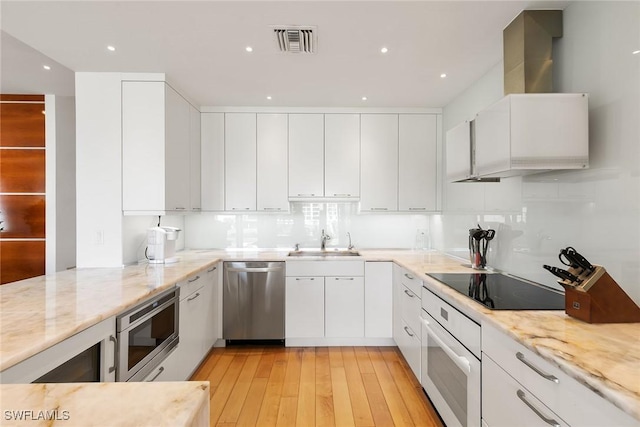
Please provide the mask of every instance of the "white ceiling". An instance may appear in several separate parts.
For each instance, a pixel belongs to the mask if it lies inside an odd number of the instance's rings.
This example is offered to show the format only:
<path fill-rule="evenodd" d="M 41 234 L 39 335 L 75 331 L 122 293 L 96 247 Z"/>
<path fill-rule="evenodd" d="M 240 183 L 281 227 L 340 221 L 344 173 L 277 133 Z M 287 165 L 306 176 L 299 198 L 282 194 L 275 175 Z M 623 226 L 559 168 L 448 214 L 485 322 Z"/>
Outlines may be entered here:
<path fill-rule="evenodd" d="M 17 39 L 11 46 L 19 46 L 21 41 L 73 71 L 164 72 L 179 89 L 200 106 L 372 107 L 442 107 L 498 62 L 502 55 L 502 29 L 524 8 L 564 8 L 569 1 L 287 1 L 108 1 L 1 1 L 1 29 Z M 318 46 L 316 55 L 278 53 L 270 24 L 311 25 L 317 27 Z M 27 75 L 46 73 L 40 64 L 11 60 L 16 52 L 6 48 L 3 39 L 2 70 L 6 77 Z M 106 45 L 114 45 L 118 50 L 109 53 Z M 388 54 L 379 53 L 382 46 L 388 47 Z M 245 46 L 253 46 L 253 53 L 246 53 Z"/>

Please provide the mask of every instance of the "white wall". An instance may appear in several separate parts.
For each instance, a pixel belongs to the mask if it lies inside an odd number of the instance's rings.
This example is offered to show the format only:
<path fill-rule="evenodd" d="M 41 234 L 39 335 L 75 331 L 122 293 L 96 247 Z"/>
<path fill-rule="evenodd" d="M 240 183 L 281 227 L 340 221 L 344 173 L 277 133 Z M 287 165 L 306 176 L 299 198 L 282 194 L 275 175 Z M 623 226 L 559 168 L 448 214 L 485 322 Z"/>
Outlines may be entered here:
<path fill-rule="evenodd" d="M 78 72 L 76 76 L 76 161 L 77 267 L 111 267 L 123 265 L 122 225 L 121 132 L 121 73 L 90 73 Z"/>
<path fill-rule="evenodd" d="M 602 265 L 636 302 L 640 303 L 640 173 L 640 54 L 632 55 L 633 50 L 640 49 L 640 2 L 572 1 L 564 12 L 564 36 L 554 44 L 554 89 L 559 92 L 585 92 L 589 94 L 590 170 L 547 173 L 506 179 L 499 184 L 446 184 L 443 216 L 434 216 L 431 222 L 433 239 L 437 248 L 464 256 L 467 245 L 468 229 L 478 223 L 497 229 L 497 235 L 489 259 L 490 265 L 522 277 L 556 287 L 555 278 L 542 269 L 543 264 L 559 265 L 557 255 L 561 248 L 572 245 L 594 264 Z M 502 62 L 444 108 L 444 132 L 459 122 L 474 115 L 477 111 L 502 97 Z"/>
<path fill-rule="evenodd" d="M 76 266 L 76 204 L 75 185 L 76 181 L 75 170 L 75 98 L 66 96 L 45 95 L 46 123 L 46 255 L 46 270 L 47 274 L 65 270 Z"/>

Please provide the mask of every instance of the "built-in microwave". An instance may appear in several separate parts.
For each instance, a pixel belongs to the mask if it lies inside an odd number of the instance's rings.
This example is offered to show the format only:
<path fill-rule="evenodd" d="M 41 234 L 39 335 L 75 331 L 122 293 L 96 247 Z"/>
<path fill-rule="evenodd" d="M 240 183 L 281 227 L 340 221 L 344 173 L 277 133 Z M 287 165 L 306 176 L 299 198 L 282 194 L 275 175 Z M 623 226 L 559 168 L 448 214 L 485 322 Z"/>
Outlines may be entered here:
<path fill-rule="evenodd" d="M 138 381 L 144 378 L 167 357 L 170 351 L 179 343 L 179 296 L 180 288 L 174 287 L 144 302 L 116 317 L 116 325 L 118 346 L 117 381 Z"/>
<path fill-rule="evenodd" d="M 0 383 L 59 383 L 82 382 L 104 382 L 115 381 L 116 362 L 115 358 L 116 346 L 115 319 L 111 317 L 96 324 L 1 372 L 0 373 Z"/>

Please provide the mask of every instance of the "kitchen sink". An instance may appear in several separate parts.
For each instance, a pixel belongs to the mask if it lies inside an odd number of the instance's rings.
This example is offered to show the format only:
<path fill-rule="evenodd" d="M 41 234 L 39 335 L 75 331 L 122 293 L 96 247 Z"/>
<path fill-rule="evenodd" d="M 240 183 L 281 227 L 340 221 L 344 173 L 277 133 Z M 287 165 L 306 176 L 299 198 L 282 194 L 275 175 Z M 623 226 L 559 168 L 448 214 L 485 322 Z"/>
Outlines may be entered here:
<path fill-rule="evenodd" d="M 303 249 L 296 251 L 292 251 L 288 253 L 288 256 L 297 257 L 332 257 L 355 256 L 360 256 L 359 252 L 353 250 L 341 249 L 315 250 L 309 250 Z"/>

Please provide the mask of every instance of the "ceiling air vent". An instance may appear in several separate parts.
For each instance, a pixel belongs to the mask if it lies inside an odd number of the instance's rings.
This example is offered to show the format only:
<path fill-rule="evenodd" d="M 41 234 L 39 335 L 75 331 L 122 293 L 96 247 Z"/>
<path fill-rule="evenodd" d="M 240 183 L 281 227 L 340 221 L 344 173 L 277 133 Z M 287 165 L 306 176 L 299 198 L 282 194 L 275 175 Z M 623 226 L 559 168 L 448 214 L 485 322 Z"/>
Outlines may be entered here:
<path fill-rule="evenodd" d="M 278 26 L 273 28 L 278 48 L 281 52 L 296 53 L 315 53 L 316 38 L 315 40 L 316 35 L 313 27 L 306 27 Z"/>

